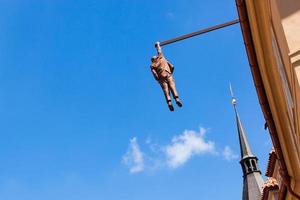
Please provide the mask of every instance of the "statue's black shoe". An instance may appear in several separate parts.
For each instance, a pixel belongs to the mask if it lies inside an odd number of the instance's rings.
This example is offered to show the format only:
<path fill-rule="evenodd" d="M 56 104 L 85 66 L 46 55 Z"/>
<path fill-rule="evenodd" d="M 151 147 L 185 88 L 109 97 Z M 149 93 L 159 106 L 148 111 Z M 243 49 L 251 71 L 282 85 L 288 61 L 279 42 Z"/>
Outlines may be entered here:
<path fill-rule="evenodd" d="M 174 111 L 174 108 L 172 104 L 169 104 L 168 106 L 170 111 Z"/>
<path fill-rule="evenodd" d="M 183 105 L 180 99 L 176 99 L 176 104 L 180 107 L 184 106 Z"/>

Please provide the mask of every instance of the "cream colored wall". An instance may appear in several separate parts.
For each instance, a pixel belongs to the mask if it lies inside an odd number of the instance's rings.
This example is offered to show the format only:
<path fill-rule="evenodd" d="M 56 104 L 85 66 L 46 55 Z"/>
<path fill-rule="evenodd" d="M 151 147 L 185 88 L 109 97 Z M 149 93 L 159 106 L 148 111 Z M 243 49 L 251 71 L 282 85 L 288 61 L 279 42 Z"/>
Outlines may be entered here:
<path fill-rule="evenodd" d="M 277 0 L 278 6 L 279 11 L 282 19 L 282 22 L 285 33 L 288 43 L 290 49 L 290 53 L 292 54 L 300 49 L 300 1 L 298 0 Z"/>
<path fill-rule="evenodd" d="M 282 20 L 282 24 L 288 44 L 289 48 L 289 53 L 291 60 L 291 62 L 296 71 L 296 77 L 297 75 L 299 86 L 300 84 L 300 1 L 298 0 L 276 0 L 278 5 L 279 12 Z"/>
<path fill-rule="evenodd" d="M 300 142 L 300 0 L 276 0 L 279 13 L 281 17 L 282 24 L 289 49 L 289 53 L 290 61 L 293 67 L 294 73 L 294 84 L 293 90 L 294 88 L 295 108 L 295 126 L 297 134 L 298 139 Z"/>
<path fill-rule="evenodd" d="M 300 116 L 300 76 L 300 51 L 296 49 L 300 49 L 300 37 L 297 35 L 300 34 L 300 0 L 269 0 L 270 4 L 270 9 L 272 24 L 279 49 L 289 84 L 289 90 L 293 100 L 292 107 L 291 109 L 293 114 L 290 117 L 291 123 L 293 124 L 296 140 L 300 143 L 300 126 L 299 122 Z M 299 20 L 294 21 L 297 17 Z"/>

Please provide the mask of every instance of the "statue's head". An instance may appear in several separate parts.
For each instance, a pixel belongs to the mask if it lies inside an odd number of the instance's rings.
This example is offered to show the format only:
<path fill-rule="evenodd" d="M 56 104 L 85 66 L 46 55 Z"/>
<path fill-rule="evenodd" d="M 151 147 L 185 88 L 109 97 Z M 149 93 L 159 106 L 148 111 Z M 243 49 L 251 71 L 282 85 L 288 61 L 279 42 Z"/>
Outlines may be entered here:
<path fill-rule="evenodd" d="M 156 61 L 158 57 L 156 56 L 152 56 L 151 61 L 154 62 Z"/>

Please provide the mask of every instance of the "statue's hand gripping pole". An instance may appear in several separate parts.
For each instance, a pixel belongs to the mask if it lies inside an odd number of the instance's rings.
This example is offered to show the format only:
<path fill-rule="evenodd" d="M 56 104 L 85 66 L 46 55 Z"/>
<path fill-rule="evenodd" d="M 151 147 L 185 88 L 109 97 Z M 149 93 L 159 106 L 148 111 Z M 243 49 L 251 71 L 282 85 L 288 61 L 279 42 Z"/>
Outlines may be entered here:
<path fill-rule="evenodd" d="M 156 42 L 155 45 L 156 51 L 157 49 L 157 54 L 160 55 L 162 54 L 161 45 L 160 47 L 160 42 Z"/>

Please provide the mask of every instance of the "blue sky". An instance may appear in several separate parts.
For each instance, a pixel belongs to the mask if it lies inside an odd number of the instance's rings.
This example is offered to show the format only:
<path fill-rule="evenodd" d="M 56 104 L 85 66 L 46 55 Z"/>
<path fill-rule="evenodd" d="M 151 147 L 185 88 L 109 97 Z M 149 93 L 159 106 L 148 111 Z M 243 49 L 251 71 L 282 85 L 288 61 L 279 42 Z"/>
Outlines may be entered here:
<path fill-rule="evenodd" d="M 160 1 L 114 0 L 107 1 L 95 0 L 0 0 L 0 145 L 0 198 L 7 200 L 140 200 L 185 200 L 213 199 L 236 200 L 241 199 L 242 187 L 242 173 L 239 164 L 239 147 L 233 110 L 230 103 L 229 86 L 230 81 L 239 102 L 238 108 L 254 153 L 259 157 L 261 170 L 265 171 L 268 155 L 271 145 L 268 134 L 263 128 L 264 122 L 254 87 L 239 26 L 235 25 L 221 30 L 163 47 L 165 55 L 175 66 L 175 78 L 184 106 L 172 113 L 168 111 L 161 89 L 154 80 L 149 69 L 151 55 L 155 54 L 153 43 L 238 18 L 234 0 L 213 1 L 207 0 L 200 1 L 192 0 L 187 1 L 173 0 Z M 223 156 L 226 149 L 227 159 Z"/>

